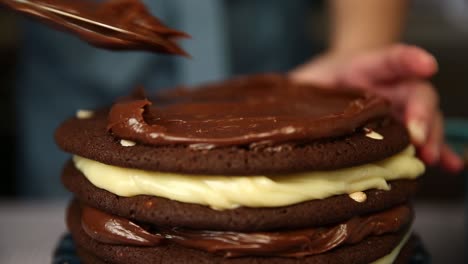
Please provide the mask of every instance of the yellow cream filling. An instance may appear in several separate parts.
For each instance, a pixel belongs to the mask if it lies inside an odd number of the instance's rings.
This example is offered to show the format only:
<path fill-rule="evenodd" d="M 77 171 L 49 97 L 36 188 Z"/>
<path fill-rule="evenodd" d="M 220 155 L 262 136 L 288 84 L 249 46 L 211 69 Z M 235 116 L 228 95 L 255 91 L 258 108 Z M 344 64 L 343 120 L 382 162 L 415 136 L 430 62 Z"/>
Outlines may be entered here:
<path fill-rule="evenodd" d="M 233 209 L 241 206 L 252 207 L 275 207 L 286 206 L 316 199 L 322 199 L 337 195 L 346 194 L 373 189 L 390 190 L 389 181 L 401 179 L 414 179 L 420 176 L 425 170 L 423 163 L 415 157 L 414 147 L 410 146 L 400 153 L 381 161 L 353 167 L 329 171 L 318 171 L 270 176 L 266 175 L 250 176 L 223 176 L 176 174 L 125 168 L 108 165 L 81 157 L 75 155 L 74 160 L 76 168 L 81 171 L 92 184 L 119 196 L 128 197 L 139 195 L 148 195 L 162 197 L 182 202 L 204 205 L 218 210 Z"/>

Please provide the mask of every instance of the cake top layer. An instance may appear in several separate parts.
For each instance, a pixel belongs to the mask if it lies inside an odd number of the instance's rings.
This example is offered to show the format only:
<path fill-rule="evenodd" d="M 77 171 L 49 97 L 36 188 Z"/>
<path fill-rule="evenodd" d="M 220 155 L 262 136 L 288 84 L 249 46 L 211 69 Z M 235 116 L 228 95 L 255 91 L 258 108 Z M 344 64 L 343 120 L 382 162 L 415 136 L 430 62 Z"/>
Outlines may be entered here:
<path fill-rule="evenodd" d="M 324 90 L 308 85 L 293 85 L 285 76 L 273 74 L 246 77 L 204 86 L 197 90 L 175 89 L 148 100 L 138 94 L 119 101 L 109 109 L 93 112 L 79 112 L 77 116 L 66 121 L 57 129 L 55 138 L 59 146 L 67 152 L 110 165 L 154 171 L 212 175 L 244 175 L 277 174 L 319 170 L 331 170 L 359 165 L 384 159 L 401 151 L 408 146 L 409 140 L 404 126 L 390 118 L 389 105 L 385 100 L 375 96 L 347 90 Z"/>
<path fill-rule="evenodd" d="M 389 115 L 389 103 L 380 97 L 353 90 L 323 89 L 308 85 L 297 85 L 283 75 L 267 74 L 243 77 L 220 83 L 207 85 L 191 90 L 182 88 L 159 96 L 151 100 L 137 96 L 115 103 L 110 110 L 108 128 L 115 137 L 155 146 L 181 144 L 196 148 L 210 149 L 223 146 L 258 144 L 273 145 L 286 142 L 305 142 L 319 139 L 340 137 L 353 133 L 357 129 L 371 122 Z"/>

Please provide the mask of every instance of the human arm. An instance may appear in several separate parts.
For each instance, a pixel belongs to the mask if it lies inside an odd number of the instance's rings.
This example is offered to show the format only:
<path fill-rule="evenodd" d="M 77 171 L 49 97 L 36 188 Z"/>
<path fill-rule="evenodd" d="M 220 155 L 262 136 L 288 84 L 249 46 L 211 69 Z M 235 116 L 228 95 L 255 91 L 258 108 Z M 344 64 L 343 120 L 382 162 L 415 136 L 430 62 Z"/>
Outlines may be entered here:
<path fill-rule="evenodd" d="M 402 30 L 407 0 L 385 1 L 359 0 L 354 1 L 344 0 L 330 0 L 331 28 L 329 48 L 326 52 L 292 71 L 291 77 L 300 82 L 310 82 L 327 87 L 349 87 L 370 90 L 386 97 L 393 102 L 395 113 L 408 128 L 413 144 L 418 147 L 420 157 L 428 164 L 433 165 L 439 164 L 449 171 L 457 172 L 463 168 L 463 161 L 451 151 L 444 141 L 443 126 L 443 119 L 439 106 L 439 99 L 436 90 L 428 80 L 437 72 L 437 62 L 433 56 L 420 48 L 413 46 L 398 44 Z"/>
<path fill-rule="evenodd" d="M 406 16 L 408 1 L 404 0 L 379 1 L 371 0 L 361 0 L 355 1 L 351 0 L 329 0 L 328 3 L 330 21 L 329 44 L 329 51 L 330 55 L 347 57 L 365 51 L 382 48 L 401 39 L 404 26 L 404 21 Z"/>

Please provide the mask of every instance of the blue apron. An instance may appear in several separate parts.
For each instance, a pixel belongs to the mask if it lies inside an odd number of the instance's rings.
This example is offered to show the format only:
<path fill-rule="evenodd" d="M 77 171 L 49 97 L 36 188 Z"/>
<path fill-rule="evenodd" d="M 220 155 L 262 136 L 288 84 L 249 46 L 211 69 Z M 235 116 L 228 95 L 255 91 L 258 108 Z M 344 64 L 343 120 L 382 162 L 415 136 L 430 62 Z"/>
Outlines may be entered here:
<path fill-rule="evenodd" d="M 23 38 L 16 94 L 18 143 L 17 165 L 19 193 L 24 196 L 35 197 L 61 196 L 66 193 L 58 180 L 62 166 L 69 157 L 55 146 L 53 135 L 55 128 L 65 119 L 74 115 L 77 109 L 91 109 L 110 103 L 117 97 L 125 94 L 136 85 L 144 85 L 149 91 L 181 84 L 195 84 L 207 81 L 219 80 L 231 75 L 268 71 L 285 71 L 307 59 L 313 49 L 306 36 L 306 14 L 311 1 L 305 0 L 286 1 L 282 0 L 157 0 L 144 1 L 152 12 L 172 27 L 188 32 L 193 36 L 193 40 L 184 40 L 183 45 L 194 59 L 177 58 L 140 52 L 117 53 L 96 49 L 67 34 L 53 30 L 30 21 L 23 21 Z"/>

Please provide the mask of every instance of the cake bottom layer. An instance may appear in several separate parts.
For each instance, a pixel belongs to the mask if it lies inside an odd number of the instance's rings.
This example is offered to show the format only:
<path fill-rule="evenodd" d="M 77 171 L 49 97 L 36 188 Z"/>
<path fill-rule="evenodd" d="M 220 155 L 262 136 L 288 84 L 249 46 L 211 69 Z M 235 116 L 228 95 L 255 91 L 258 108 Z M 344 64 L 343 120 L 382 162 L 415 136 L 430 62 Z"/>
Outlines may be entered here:
<path fill-rule="evenodd" d="M 388 255 L 400 245 L 408 231 L 404 230 L 394 233 L 378 236 L 369 237 L 357 244 L 345 246 L 320 254 L 301 258 L 267 257 L 253 257 L 227 258 L 201 251 L 187 248 L 172 244 L 153 247 L 124 246 L 107 244 L 101 243 L 93 239 L 82 229 L 80 211 L 79 206 L 71 206 L 67 216 L 67 223 L 76 244 L 79 250 L 79 254 L 83 259 L 84 263 L 116 263 L 114 264 L 127 263 L 143 264 L 150 263 L 163 263 L 167 264 L 176 263 L 199 263 L 248 264 L 252 263 L 259 264 L 287 264 L 292 263 L 297 264 L 301 263 L 306 264 L 332 264 L 336 263 L 363 264 L 368 264 Z M 399 255 L 405 255 L 403 250 Z M 407 254 L 409 259 L 411 252 Z"/>
<path fill-rule="evenodd" d="M 403 247 L 395 260 L 392 264 L 406 264 L 410 263 L 410 259 L 412 258 L 414 247 L 417 242 L 418 237 L 412 236 L 408 241 Z M 101 259 L 90 253 L 82 248 L 77 248 L 77 253 L 81 260 L 83 264 L 114 264 L 111 262 L 107 262 Z M 298 264 L 302 263 L 300 258 L 294 263 Z M 203 263 L 223 263 L 221 262 L 200 262 Z M 199 262 L 192 262 L 190 261 L 186 263 L 201 263 Z M 155 261 L 150 263 L 156 263 Z M 242 261 L 237 263 L 243 263 Z M 171 263 L 176 263 L 175 261 Z M 244 262 L 247 263 L 249 262 Z M 307 262 L 302 262 L 305 263 Z M 185 263 L 180 263 L 183 264 Z"/>

